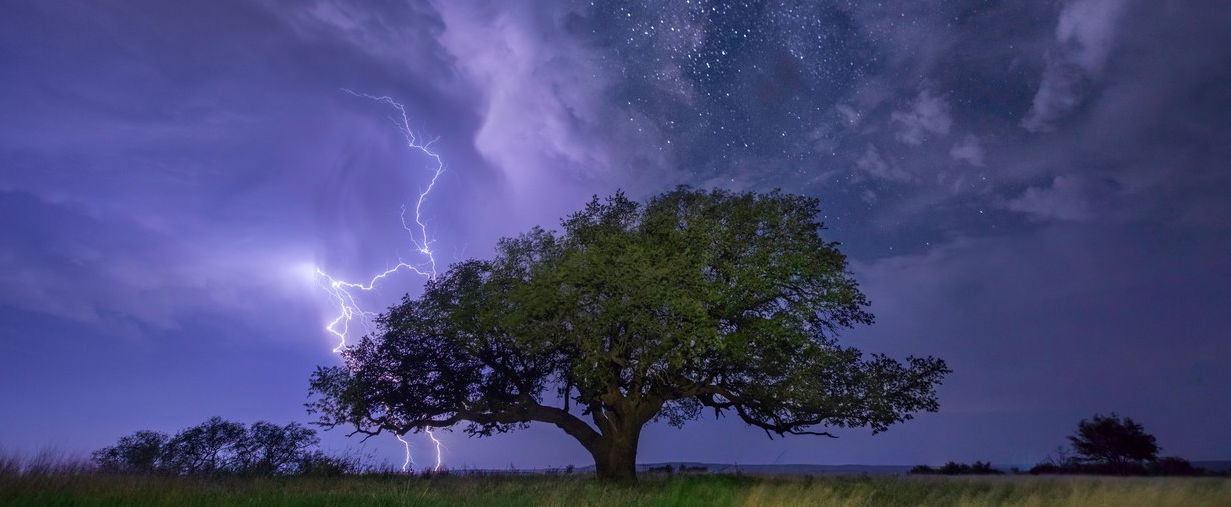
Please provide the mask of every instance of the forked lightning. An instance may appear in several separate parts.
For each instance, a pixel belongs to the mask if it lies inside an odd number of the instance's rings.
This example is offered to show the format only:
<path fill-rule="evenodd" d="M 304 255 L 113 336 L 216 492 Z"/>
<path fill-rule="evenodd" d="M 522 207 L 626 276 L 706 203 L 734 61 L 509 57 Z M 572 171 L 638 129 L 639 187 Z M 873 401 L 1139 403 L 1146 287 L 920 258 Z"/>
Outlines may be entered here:
<path fill-rule="evenodd" d="M 346 94 L 386 104 L 398 113 L 390 118 L 405 140 L 407 149 L 426 155 L 431 161 L 429 168 L 431 179 L 425 188 L 420 191 L 413 207 L 413 220 L 407 220 L 407 207 L 403 206 L 400 217 L 402 227 L 409 236 L 415 251 L 421 258 L 419 263 L 410 263 L 400 260 L 398 264 L 372 276 L 365 282 L 354 282 L 336 279 L 318 266 L 315 270 L 318 279 L 337 305 L 338 313 L 324 328 L 338 338 L 338 344 L 332 351 L 339 354 L 347 346 L 353 321 L 357 321 L 365 333 L 371 331 L 370 323 L 376 313 L 363 310 L 356 296 L 356 292 L 367 292 L 373 290 L 379 282 L 401 271 L 406 271 L 431 279 L 437 277 L 437 264 L 427 226 L 423 218 L 423 206 L 444 171 L 443 159 L 430 148 L 435 139 L 423 143 L 412 129 L 404 106 L 388 96 L 376 96 L 343 89 Z M 442 443 L 429 428 L 423 429 L 435 446 L 436 458 L 432 470 L 437 471 L 443 466 Z M 404 434 L 395 434 L 405 451 L 405 458 L 402 467 L 403 472 L 409 470 L 413 464 L 409 442 L 404 439 Z"/>

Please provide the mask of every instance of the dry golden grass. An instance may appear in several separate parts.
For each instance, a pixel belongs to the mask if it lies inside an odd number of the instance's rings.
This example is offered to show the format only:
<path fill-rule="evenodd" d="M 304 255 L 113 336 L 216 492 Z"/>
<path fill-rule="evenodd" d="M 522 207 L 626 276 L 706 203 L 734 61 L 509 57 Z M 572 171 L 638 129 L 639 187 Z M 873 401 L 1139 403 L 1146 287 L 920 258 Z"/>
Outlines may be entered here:
<path fill-rule="evenodd" d="M 1231 506 L 1231 480 L 1224 478 L 1149 478 L 1008 476 L 1004 477 L 905 477 L 862 480 L 821 479 L 810 481 L 773 481 L 751 485 L 738 505 L 755 506 L 866 506 L 900 505 L 974 507 L 981 506 L 1018 506 L 1022 507 L 1071 506 Z"/>

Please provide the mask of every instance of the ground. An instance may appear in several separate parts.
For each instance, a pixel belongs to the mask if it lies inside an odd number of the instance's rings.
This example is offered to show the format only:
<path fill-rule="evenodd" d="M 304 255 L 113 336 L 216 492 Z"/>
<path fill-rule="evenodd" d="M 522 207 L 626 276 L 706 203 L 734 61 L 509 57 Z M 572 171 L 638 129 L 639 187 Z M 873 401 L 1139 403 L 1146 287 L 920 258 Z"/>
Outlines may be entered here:
<path fill-rule="evenodd" d="M 634 485 L 607 484 L 579 476 L 439 476 L 430 478 L 393 476 L 331 478 L 217 479 L 187 479 L 77 475 L 71 476 L 0 477 L 0 506 L 164 506 L 247 505 L 258 506 L 444 506 L 467 505 L 533 506 L 614 505 L 685 506 L 833 505 L 838 506 L 1065 506 L 1070 505 L 1231 506 L 1231 478 L 1122 478 L 1013 476 L 1005 477 L 775 477 L 728 476 L 646 477 Z"/>

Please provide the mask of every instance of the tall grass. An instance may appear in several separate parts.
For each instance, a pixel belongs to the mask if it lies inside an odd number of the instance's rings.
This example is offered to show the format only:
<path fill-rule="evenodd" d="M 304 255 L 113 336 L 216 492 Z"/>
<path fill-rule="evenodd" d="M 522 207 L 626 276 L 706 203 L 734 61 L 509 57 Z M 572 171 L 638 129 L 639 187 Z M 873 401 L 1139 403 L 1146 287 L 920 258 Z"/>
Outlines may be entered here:
<path fill-rule="evenodd" d="M 11 475 L 0 477 L 0 505 L 119 506 L 196 506 L 215 505 L 324 506 L 345 505 L 368 506 L 411 505 L 436 506 L 473 505 L 527 506 L 620 505 L 678 506 L 829 506 L 1134 506 L 1231 506 L 1231 478 L 1110 478 L 1088 477 L 965 477 L 785 478 L 709 475 L 646 478 L 634 485 L 609 484 L 578 476 L 353 476 L 338 478 L 287 477 L 277 478 L 178 478 L 143 476 L 111 476 L 85 473 L 74 475 Z"/>
<path fill-rule="evenodd" d="M 44 449 L 28 455 L 10 451 L 0 448 L 0 478 L 5 478 L 19 476 L 51 476 L 75 475 L 93 472 L 95 468 L 92 462 L 82 457 L 54 449 Z"/>

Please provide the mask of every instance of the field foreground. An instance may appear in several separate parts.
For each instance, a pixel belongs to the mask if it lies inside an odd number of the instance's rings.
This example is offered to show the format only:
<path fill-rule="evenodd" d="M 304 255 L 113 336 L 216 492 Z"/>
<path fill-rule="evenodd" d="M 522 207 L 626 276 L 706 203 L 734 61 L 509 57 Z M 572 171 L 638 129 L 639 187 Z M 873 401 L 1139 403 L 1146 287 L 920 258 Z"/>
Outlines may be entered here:
<path fill-rule="evenodd" d="M 441 476 L 430 478 L 387 476 L 333 478 L 213 479 L 188 479 L 86 475 L 0 477 L 0 506 L 56 505 L 61 506 L 193 506 L 216 505 L 289 506 L 444 506 L 467 505 L 533 506 L 542 505 L 758 506 L 762 505 L 907 506 L 974 506 L 997 505 L 1024 506 L 1222 506 L 1231 505 L 1231 479 L 1222 478 L 974 477 L 775 478 L 738 476 L 647 477 L 635 485 L 612 485 L 581 477 L 523 476 Z"/>

